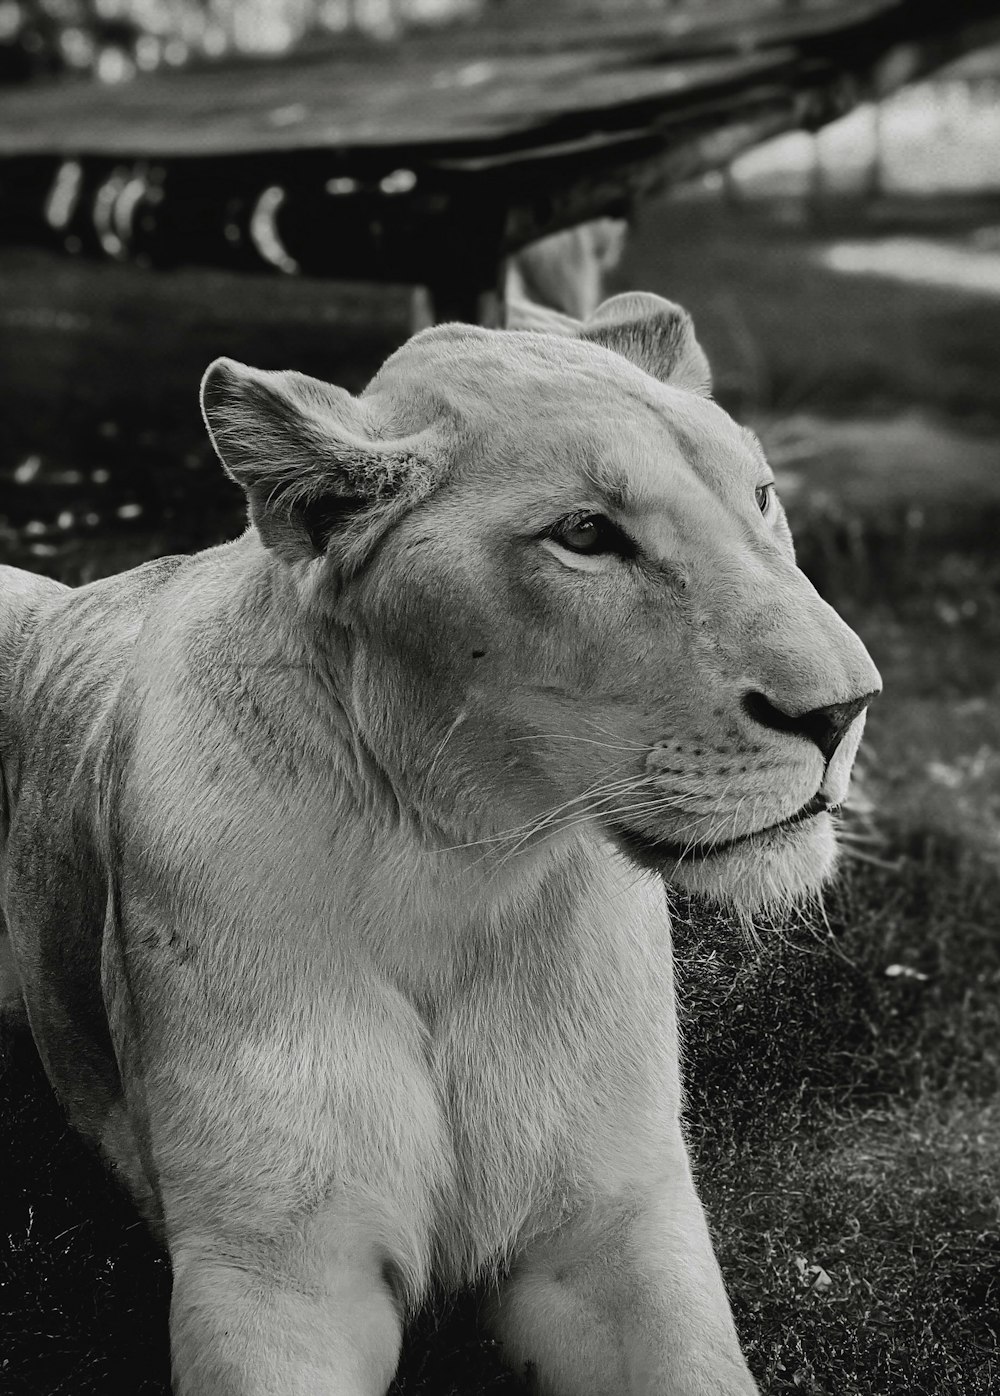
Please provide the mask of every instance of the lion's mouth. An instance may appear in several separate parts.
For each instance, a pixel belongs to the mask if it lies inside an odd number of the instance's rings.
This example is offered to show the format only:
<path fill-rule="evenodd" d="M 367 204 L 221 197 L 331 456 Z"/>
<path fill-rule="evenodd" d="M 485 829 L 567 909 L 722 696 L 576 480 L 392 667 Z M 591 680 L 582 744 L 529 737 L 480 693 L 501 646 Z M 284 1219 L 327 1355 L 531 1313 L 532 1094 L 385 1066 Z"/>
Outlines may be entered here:
<path fill-rule="evenodd" d="M 675 862 L 701 860 L 727 853 L 746 845 L 763 835 L 797 826 L 834 807 L 822 793 L 817 793 L 795 813 L 785 819 L 727 840 L 708 842 L 691 841 L 681 844 L 662 839 L 656 839 L 617 823 L 608 823 L 608 829 L 626 853 L 638 861 L 649 864 L 661 865 L 669 861 Z"/>

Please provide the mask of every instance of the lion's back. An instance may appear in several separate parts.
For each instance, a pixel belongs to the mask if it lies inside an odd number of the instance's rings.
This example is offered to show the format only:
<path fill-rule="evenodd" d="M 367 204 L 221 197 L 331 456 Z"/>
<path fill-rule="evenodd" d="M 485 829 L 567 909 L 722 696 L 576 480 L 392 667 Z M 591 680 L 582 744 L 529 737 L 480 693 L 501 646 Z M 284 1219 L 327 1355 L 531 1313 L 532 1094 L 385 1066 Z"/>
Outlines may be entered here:
<path fill-rule="evenodd" d="M 0 565 L 0 723 L 7 705 L 5 700 L 11 691 L 20 656 L 40 614 L 52 603 L 68 593 L 69 589 L 60 583 L 9 565 Z"/>
<path fill-rule="evenodd" d="M 10 568 L 2 568 L 0 598 L 0 763 L 8 792 L 8 853 L 14 858 L 19 829 L 29 857 L 42 856 L 42 845 L 64 843 L 65 829 L 51 827 L 64 821 L 78 829 L 89 823 L 89 811 L 82 806 L 101 791 L 107 771 L 107 756 L 118 718 L 116 711 L 131 668 L 131 656 L 149 610 L 160 591 L 186 559 L 169 558 L 75 589 Z"/>
<path fill-rule="evenodd" d="M 128 654 L 139 633 L 152 600 L 185 559 L 176 557 L 145 564 L 128 572 L 75 589 L 16 568 L 0 566 L 0 724 L 0 751 L 15 742 L 22 757 L 33 743 L 50 741 L 49 725 L 54 722 L 57 728 L 92 726 L 96 709 L 119 683 L 128 666 Z"/>
<path fill-rule="evenodd" d="M 104 1022 L 100 980 L 100 951 L 109 889 L 99 816 L 122 758 L 119 698 L 128 682 L 130 656 L 152 602 L 186 559 L 168 558 L 74 590 L 10 567 L 0 569 L 0 804 L 6 807 L 0 831 L 0 916 L 8 923 L 22 987 L 53 1083 L 60 1089 L 63 1070 L 81 1086 L 72 1097 L 75 1122 L 87 1132 L 86 1100 L 96 1101 L 93 1118 L 99 1118 L 117 1094 L 116 1069 Z"/>

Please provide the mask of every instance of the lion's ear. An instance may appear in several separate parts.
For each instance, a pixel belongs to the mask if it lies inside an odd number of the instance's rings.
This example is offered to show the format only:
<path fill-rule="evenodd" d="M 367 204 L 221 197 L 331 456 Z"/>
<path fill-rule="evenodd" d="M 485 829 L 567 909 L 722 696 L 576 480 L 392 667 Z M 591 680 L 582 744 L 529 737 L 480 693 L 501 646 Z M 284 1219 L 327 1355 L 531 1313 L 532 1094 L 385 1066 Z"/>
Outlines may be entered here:
<path fill-rule="evenodd" d="M 291 561 L 324 553 L 342 525 L 359 513 L 393 501 L 414 499 L 427 491 L 432 479 L 436 448 L 430 432 L 390 441 L 373 438 L 363 403 L 344 390 L 296 372 L 272 372 L 254 369 L 222 357 L 209 366 L 201 385 L 201 407 L 212 443 L 226 471 L 245 491 L 251 520 L 266 546 Z"/>
<path fill-rule="evenodd" d="M 711 391 L 711 372 L 707 357 L 697 340 L 690 315 L 681 307 L 652 293 L 632 292 L 617 295 L 603 302 L 583 326 L 580 337 L 617 353 L 662 382 L 705 395 Z"/>

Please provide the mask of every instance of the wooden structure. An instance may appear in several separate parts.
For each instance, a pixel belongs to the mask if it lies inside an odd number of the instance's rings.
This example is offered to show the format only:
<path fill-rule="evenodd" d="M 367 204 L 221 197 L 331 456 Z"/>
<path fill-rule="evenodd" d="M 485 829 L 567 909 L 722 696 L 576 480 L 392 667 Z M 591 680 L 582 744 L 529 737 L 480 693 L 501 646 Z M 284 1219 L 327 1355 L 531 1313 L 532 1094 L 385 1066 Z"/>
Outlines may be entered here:
<path fill-rule="evenodd" d="M 503 259 L 541 236 L 601 215 L 625 215 L 635 202 L 672 183 L 724 165 L 745 148 L 791 128 L 814 129 L 1000 32 L 997 0 L 850 0 L 820 8 L 739 6 L 733 9 L 574 17 L 535 6 L 534 17 L 413 36 L 390 47 L 356 39 L 328 52 L 162 73 L 111 88 L 68 78 L 0 91 L 0 242 L 48 247 L 155 268 L 191 264 L 240 270 L 420 284 L 430 287 L 434 317 L 497 321 Z"/>

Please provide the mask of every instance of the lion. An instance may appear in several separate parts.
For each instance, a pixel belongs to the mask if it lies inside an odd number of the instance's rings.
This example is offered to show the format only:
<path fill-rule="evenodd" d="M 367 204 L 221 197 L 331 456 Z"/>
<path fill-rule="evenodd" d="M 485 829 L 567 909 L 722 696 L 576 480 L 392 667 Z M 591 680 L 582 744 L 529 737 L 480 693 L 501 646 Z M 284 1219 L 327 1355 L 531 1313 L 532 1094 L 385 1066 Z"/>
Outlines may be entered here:
<path fill-rule="evenodd" d="M 202 382 L 203 417 L 223 466 L 245 493 L 250 523 L 240 539 L 72 590 L 11 568 L 0 569 L 0 745 L 3 833 L 0 896 L 32 1031 L 48 1075 L 77 1130 L 103 1154 L 170 1251 L 172 1380 L 178 1396 L 380 1396 L 394 1377 L 405 1322 L 433 1288 L 483 1284 L 483 1321 L 512 1365 L 553 1396 L 745 1396 L 757 1390 L 738 1341 L 683 1138 L 668 888 L 708 895 L 744 915 L 809 896 L 835 865 L 834 822 L 879 676 L 863 645 L 797 569 L 787 523 L 759 443 L 710 399 L 708 364 L 685 311 L 650 294 L 607 300 L 587 322 L 497 331 L 450 323 L 420 333 L 392 355 L 360 397 L 305 376 L 216 360 Z"/>

